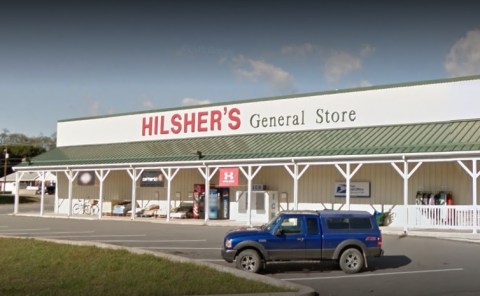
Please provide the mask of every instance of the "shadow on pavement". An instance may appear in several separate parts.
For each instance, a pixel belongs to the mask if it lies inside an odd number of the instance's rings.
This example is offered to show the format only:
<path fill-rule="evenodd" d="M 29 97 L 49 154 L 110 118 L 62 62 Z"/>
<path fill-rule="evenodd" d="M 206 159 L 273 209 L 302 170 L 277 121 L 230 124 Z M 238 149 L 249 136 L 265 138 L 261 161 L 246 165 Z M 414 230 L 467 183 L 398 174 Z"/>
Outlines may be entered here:
<path fill-rule="evenodd" d="M 317 272 L 328 273 L 338 271 L 341 269 L 336 261 L 307 261 L 303 262 L 276 262 L 268 264 L 261 274 L 291 273 L 300 272 L 298 273 Z M 381 270 L 396 269 L 407 265 L 411 263 L 411 259 L 406 256 L 400 255 L 394 255 L 390 256 L 374 257 L 368 259 L 368 268 L 363 271 L 372 271 Z"/>

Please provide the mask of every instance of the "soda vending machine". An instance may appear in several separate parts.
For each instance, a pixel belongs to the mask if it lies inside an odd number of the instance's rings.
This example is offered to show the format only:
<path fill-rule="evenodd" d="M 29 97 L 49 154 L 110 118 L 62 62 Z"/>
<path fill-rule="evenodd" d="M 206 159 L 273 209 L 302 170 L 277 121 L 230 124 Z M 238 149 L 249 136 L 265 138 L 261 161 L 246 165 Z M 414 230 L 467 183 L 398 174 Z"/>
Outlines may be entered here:
<path fill-rule="evenodd" d="M 203 219 L 205 218 L 204 214 L 205 196 L 205 184 L 194 184 L 193 199 L 193 218 L 198 219 Z"/>
<path fill-rule="evenodd" d="M 219 187 L 210 188 L 209 205 L 209 219 L 229 219 L 229 206 L 230 199 L 229 192 L 229 188 Z"/>
<path fill-rule="evenodd" d="M 222 188 L 220 203 L 220 219 L 230 219 L 230 197 L 229 188 Z"/>

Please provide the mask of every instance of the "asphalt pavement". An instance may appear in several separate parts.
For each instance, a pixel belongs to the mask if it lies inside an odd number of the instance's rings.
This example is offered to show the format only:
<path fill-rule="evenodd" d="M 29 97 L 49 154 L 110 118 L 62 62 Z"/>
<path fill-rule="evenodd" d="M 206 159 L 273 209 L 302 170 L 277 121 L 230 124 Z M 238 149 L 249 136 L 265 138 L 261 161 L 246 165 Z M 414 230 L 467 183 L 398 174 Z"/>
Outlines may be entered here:
<path fill-rule="evenodd" d="M 270 294 L 273 295 L 314 295 L 317 293 L 309 285 L 304 285 L 301 279 L 291 278 L 282 278 L 282 276 L 289 276 L 288 267 L 282 266 L 279 270 L 267 275 L 253 275 L 249 273 L 244 273 L 231 267 L 230 265 L 219 262 L 214 263 L 204 262 L 186 257 L 179 251 L 180 256 L 159 250 L 155 251 L 130 246 L 123 246 L 108 244 L 104 242 L 84 242 L 72 241 L 71 244 L 97 244 L 101 247 L 120 248 L 125 248 L 133 252 L 151 252 L 157 256 L 165 256 L 175 260 L 186 260 L 198 264 L 204 264 L 225 272 L 229 272 L 239 276 L 257 279 L 271 284 L 285 286 L 286 283 L 292 284 L 299 288 L 301 292 L 286 294 Z M 480 243 L 480 235 L 469 230 L 448 231 L 435 229 L 411 229 L 406 232 L 400 227 L 387 227 L 382 227 L 382 232 L 387 238 L 386 242 L 392 241 L 391 237 L 403 238 L 408 237 L 433 238 L 451 241 L 458 241 L 472 243 L 476 244 Z M 227 229 L 243 226 L 246 224 L 233 221 L 213 220 L 206 222 L 202 220 L 180 219 L 173 219 L 169 221 L 165 219 L 145 218 L 137 218 L 135 222 L 142 222 L 149 223 L 143 225 L 153 225 L 160 224 L 169 228 L 183 225 L 200 226 L 198 225 L 219 226 L 218 228 Z M 54 214 L 50 209 L 50 205 L 46 205 L 43 217 L 50 218 L 45 220 L 51 220 L 52 225 L 57 224 L 54 219 L 72 219 L 80 221 L 85 220 L 97 220 L 97 218 L 92 216 L 76 216 L 68 217 L 65 215 Z M 38 205 L 22 205 L 18 217 L 39 217 L 39 206 Z M 122 221 L 122 227 L 132 224 L 138 225 L 138 223 L 129 223 L 131 218 L 125 217 L 103 217 L 101 220 L 108 223 L 98 223 L 105 224 L 112 228 L 110 221 L 114 223 Z M 322 276 L 315 281 L 320 281 L 326 284 L 325 280 L 334 281 L 345 277 L 335 275 L 335 277 L 327 276 L 324 269 L 320 274 Z M 404 266 L 407 257 L 398 255 L 403 253 L 399 252 L 389 257 L 398 261 L 399 267 Z M 6 204 L 0 207 L 0 214 L 12 216 L 13 206 L 7 205 Z M 461 272 L 456 270 L 447 269 L 446 272 Z M 209 227 L 205 229 L 205 235 L 209 235 Z M 312 268 L 312 275 L 318 267 L 316 266 Z M 382 262 L 376 262 L 377 266 L 382 266 Z M 61 242 L 65 243 L 65 238 L 61 238 Z M 371 276 L 366 273 L 361 276 Z M 393 242 L 395 245 L 402 241 Z M 287 270 L 282 271 L 281 268 L 287 268 Z M 397 274 L 408 274 L 401 272 Z M 413 271 L 408 271 L 409 275 Z M 327 266 L 327 272 L 330 272 Z M 440 272 L 436 270 L 432 272 Z M 294 271 L 293 276 L 296 276 Z"/>

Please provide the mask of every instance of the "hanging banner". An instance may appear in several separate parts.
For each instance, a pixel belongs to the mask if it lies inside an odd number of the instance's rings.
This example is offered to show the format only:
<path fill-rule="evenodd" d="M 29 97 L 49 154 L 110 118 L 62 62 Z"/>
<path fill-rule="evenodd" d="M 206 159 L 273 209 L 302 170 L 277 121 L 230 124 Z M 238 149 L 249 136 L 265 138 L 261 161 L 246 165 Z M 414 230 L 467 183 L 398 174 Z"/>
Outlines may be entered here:
<path fill-rule="evenodd" d="M 370 182 L 351 182 L 350 185 L 350 195 L 353 197 L 370 197 Z M 336 182 L 335 185 L 335 196 L 338 197 L 346 197 L 346 192 L 347 187 L 345 182 Z"/>
<path fill-rule="evenodd" d="M 140 186 L 143 187 L 164 187 L 164 179 L 163 175 L 161 171 L 143 171 L 140 178 Z"/>
<path fill-rule="evenodd" d="M 239 170 L 238 168 L 220 168 L 219 171 L 219 179 L 218 186 L 222 187 L 237 186 L 238 186 L 238 182 Z"/>

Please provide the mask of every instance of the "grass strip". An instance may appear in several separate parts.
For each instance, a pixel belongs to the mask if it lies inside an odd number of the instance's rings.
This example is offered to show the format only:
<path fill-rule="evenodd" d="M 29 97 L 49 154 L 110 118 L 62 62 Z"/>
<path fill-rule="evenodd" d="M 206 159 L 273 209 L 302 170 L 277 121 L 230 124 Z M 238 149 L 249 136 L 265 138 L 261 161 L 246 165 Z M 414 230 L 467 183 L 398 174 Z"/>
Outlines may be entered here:
<path fill-rule="evenodd" d="M 0 238 L 0 295 L 154 295 L 195 295 L 282 292 L 289 291 L 283 288 L 276 287 L 260 282 L 238 278 L 230 274 L 222 273 L 210 268 L 190 263 L 184 263 L 174 262 L 151 255 L 141 255 L 133 254 L 125 250 L 112 250 L 89 246 L 78 246 L 66 245 L 28 239 Z"/>
<path fill-rule="evenodd" d="M 0 204 L 14 204 L 14 198 L 15 196 L 11 194 L 0 194 Z M 38 202 L 39 200 L 39 198 L 34 196 L 19 196 L 19 203 L 29 203 Z"/>

